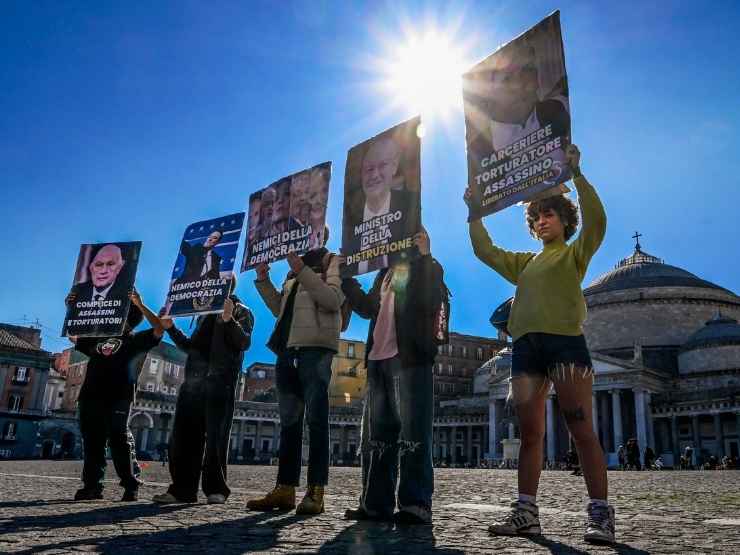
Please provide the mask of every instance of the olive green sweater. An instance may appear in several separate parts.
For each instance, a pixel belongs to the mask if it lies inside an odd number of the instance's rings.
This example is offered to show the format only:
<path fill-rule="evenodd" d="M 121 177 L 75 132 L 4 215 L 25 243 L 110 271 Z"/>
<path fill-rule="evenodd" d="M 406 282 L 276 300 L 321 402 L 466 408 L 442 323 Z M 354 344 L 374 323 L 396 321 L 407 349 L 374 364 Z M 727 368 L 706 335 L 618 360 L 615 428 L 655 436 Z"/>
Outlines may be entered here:
<path fill-rule="evenodd" d="M 603 240 L 606 227 L 606 217 L 604 209 L 594 189 L 582 175 L 574 179 L 581 210 L 582 228 L 578 237 L 569 244 L 559 241 L 546 244 L 541 252 L 510 252 L 495 246 L 480 219 L 470 223 L 469 231 L 474 251 L 478 258 L 516 286 L 516 292 L 508 323 L 508 329 L 514 341 L 527 333 L 536 332 L 574 336 L 582 334 L 582 325 L 586 315 L 586 306 L 581 287 L 589 262 Z"/>

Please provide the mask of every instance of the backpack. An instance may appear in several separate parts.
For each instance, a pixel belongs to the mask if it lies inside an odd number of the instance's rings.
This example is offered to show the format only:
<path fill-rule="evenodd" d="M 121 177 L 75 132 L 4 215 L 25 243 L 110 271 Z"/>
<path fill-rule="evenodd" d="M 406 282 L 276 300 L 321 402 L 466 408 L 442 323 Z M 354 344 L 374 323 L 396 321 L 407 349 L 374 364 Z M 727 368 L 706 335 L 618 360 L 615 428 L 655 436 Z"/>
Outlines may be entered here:
<path fill-rule="evenodd" d="M 439 307 L 435 310 L 432 321 L 433 341 L 434 345 L 444 345 L 449 343 L 450 301 L 452 295 L 449 289 L 446 285 L 444 281 L 440 281 L 440 291 L 441 301 Z"/>

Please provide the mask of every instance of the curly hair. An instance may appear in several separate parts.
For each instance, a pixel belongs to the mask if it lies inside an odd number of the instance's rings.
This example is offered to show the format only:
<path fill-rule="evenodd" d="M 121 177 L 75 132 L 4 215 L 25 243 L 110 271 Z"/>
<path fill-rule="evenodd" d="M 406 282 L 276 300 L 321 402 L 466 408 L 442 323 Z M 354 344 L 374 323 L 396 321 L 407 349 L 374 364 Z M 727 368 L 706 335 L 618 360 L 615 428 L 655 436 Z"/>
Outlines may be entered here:
<path fill-rule="evenodd" d="M 566 241 L 574 235 L 577 229 L 579 221 L 578 209 L 575 203 L 571 200 L 563 195 L 556 195 L 528 203 L 526 211 L 526 220 L 530 233 L 534 238 L 538 239 L 534 226 L 536 221 L 540 213 L 552 210 L 557 213 L 564 227 L 564 237 Z"/>

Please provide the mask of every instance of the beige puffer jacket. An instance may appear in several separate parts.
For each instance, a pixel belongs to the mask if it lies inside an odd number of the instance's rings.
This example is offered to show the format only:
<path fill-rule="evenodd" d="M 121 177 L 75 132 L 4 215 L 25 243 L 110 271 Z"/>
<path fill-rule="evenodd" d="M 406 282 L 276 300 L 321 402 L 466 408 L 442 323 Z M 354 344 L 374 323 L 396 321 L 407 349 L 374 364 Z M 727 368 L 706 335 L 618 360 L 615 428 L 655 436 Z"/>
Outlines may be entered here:
<path fill-rule="evenodd" d="M 274 286 L 269 278 L 262 281 L 255 281 L 256 288 L 267 306 L 277 318 L 275 329 L 283 316 L 289 294 L 294 283 L 298 281 L 298 288 L 296 293 L 291 324 L 286 348 L 303 347 L 324 347 L 337 352 L 341 325 L 341 307 L 344 301 L 339 270 L 339 259 L 333 256 L 326 272 L 326 281 L 306 265 L 294 278 L 285 280 L 280 293 Z"/>

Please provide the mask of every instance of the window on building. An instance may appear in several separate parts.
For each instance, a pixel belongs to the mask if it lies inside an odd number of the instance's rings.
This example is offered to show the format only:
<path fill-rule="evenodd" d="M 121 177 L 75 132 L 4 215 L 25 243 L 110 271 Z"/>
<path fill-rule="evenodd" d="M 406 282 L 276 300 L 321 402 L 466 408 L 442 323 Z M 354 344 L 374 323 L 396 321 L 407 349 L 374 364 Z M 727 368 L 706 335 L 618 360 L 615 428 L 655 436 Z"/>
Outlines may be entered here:
<path fill-rule="evenodd" d="M 15 381 L 20 382 L 24 382 L 28 381 L 29 376 L 28 369 L 25 367 L 17 367 L 15 374 Z"/>
<path fill-rule="evenodd" d="M 447 349 L 447 354 L 450 356 L 452 356 L 454 352 L 454 349 L 452 344 L 448 344 Z"/>
<path fill-rule="evenodd" d="M 150 364 L 150 372 L 151 374 L 155 374 L 158 372 L 160 359 L 152 358 Z"/>
<path fill-rule="evenodd" d="M 347 355 L 350 359 L 355 357 L 355 346 L 352 342 L 347 345 Z"/>
<path fill-rule="evenodd" d="M 23 401 L 23 396 L 15 394 L 9 394 L 8 411 L 19 411 L 22 409 Z"/>
<path fill-rule="evenodd" d="M 483 361 L 484 359 L 484 351 L 482 347 L 478 347 L 476 350 L 476 359 L 479 361 Z"/>
<path fill-rule="evenodd" d="M 146 391 L 153 392 L 155 391 L 155 384 L 150 382 L 146 384 Z"/>
<path fill-rule="evenodd" d="M 175 377 L 179 377 L 179 375 L 181 368 L 179 365 L 175 365 L 174 368 L 174 375 Z"/>
<path fill-rule="evenodd" d="M 466 346 L 462 346 L 461 349 L 462 356 L 463 358 L 467 358 L 468 354 L 468 350 Z"/>
<path fill-rule="evenodd" d="M 448 364 L 448 375 L 452 376 L 453 374 L 453 366 L 452 364 Z"/>
<path fill-rule="evenodd" d="M 2 434 L 3 439 L 10 440 L 15 439 L 16 423 L 12 421 L 10 421 L 5 424 L 3 431 L 3 436 Z"/>

